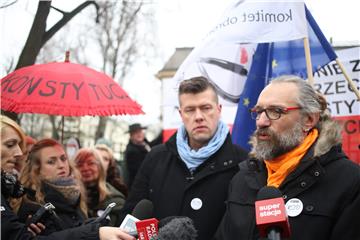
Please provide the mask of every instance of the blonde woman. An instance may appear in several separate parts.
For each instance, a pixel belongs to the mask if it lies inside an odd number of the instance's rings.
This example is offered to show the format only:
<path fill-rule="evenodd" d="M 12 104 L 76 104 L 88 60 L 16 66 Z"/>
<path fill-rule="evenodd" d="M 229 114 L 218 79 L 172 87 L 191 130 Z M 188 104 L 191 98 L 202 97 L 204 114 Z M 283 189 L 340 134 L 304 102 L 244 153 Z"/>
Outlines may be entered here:
<path fill-rule="evenodd" d="M 113 209 L 110 214 L 111 224 L 113 226 L 120 226 L 121 222 L 120 223 L 119 212 L 122 207 L 123 207 L 125 199 L 124 195 L 115 189 L 113 186 L 106 182 L 106 175 L 101 156 L 96 149 L 82 148 L 77 153 L 74 158 L 75 165 L 81 174 L 81 179 L 86 188 L 87 194 L 87 201 L 89 212 L 88 210 L 89 217 L 95 217 L 99 216 L 106 207 L 109 204 L 115 201 L 116 205 Z"/>
<path fill-rule="evenodd" d="M 49 202 L 55 206 L 55 212 L 59 218 L 47 217 L 42 220 L 46 228 L 42 234 L 47 235 L 53 232 L 78 226 L 84 223 L 87 218 L 86 194 L 81 182 L 79 174 L 74 166 L 72 166 L 62 145 L 53 139 L 42 139 L 35 144 L 31 149 L 27 160 L 21 173 L 20 182 L 26 187 L 37 191 L 34 196 L 28 196 L 26 195 L 13 204 L 14 209 L 18 211 L 17 213 L 21 221 L 25 222 L 29 215 L 33 215 L 41 206 Z"/>
<path fill-rule="evenodd" d="M 106 174 L 106 181 L 109 183 L 119 191 L 124 194 L 126 198 L 128 193 L 127 187 L 123 181 L 122 177 L 120 176 L 120 172 L 119 167 L 118 167 L 112 151 L 107 145 L 103 144 L 98 144 L 94 147 L 99 152 L 102 157 Z"/>

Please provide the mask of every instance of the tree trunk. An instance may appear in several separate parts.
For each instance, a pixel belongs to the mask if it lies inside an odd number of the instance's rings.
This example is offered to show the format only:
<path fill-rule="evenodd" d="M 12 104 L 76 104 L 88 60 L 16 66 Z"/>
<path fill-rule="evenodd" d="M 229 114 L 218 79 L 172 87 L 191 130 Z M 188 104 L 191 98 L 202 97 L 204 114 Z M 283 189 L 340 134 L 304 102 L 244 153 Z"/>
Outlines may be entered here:
<path fill-rule="evenodd" d="M 99 139 L 104 137 L 104 134 L 107 122 L 107 117 L 104 117 L 100 116 L 99 118 L 99 122 L 98 126 L 96 130 L 95 137 L 95 142 Z"/>
<path fill-rule="evenodd" d="M 38 54 L 43 44 L 42 40 L 46 30 L 46 21 L 49 14 L 51 5 L 51 1 L 39 1 L 38 8 L 31 29 L 24 47 L 22 51 L 15 69 L 18 69 L 22 67 L 31 65 L 35 63 Z"/>
<path fill-rule="evenodd" d="M 49 117 L 52 127 L 52 138 L 58 140 L 60 140 L 60 136 L 58 132 L 58 128 L 56 126 L 55 116 L 53 115 L 49 115 Z"/>

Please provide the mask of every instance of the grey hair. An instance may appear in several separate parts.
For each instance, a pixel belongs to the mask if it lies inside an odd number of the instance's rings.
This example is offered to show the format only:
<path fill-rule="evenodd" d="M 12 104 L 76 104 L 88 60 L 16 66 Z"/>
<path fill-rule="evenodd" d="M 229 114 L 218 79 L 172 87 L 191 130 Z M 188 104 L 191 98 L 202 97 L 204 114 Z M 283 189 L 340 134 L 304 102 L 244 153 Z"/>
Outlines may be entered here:
<path fill-rule="evenodd" d="M 286 75 L 273 79 L 270 84 L 285 83 L 293 83 L 297 86 L 298 90 L 298 94 L 296 98 L 297 103 L 301 108 L 301 112 L 305 115 L 316 113 L 320 113 L 321 119 L 326 119 L 330 117 L 330 113 L 327 110 L 327 104 L 326 100 L 321 93 L 316 92 L 314 88 L 306 81 L 298 76 L 292 75 Z"/>

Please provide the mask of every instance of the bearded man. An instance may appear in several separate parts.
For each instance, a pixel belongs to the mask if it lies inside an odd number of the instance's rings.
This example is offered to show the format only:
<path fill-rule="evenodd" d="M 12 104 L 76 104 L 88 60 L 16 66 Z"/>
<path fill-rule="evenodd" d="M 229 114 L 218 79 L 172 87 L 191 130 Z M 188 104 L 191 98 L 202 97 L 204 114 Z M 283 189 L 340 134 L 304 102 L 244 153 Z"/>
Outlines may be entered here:
<path fill-rule="evenodd" d="M 348 159 L 341 148 L 341 129 L 328 113 L 326 100 L 319 94 L 304 80 L 295 76 L 283 76 L 272 81 L 260 94 L 256 105 L 251 111 L 251 115 L 256 121 L 257 128 L 251 139 L 252 149 L 251 158 L 239 164 L 240 170 L 231 181 L 226 212 L 218 229 L 215 239 L 259 239 L 259 232 L 256 226 L 254 204 L 259 190 L 265 186 L 272 186 L 278 188 L 281 192 L 286 203 L 296 198 L 298 210 L 289 215 L 289 221 L 292 240 L 317 240 L 360 239 L 360 167 Z"/>

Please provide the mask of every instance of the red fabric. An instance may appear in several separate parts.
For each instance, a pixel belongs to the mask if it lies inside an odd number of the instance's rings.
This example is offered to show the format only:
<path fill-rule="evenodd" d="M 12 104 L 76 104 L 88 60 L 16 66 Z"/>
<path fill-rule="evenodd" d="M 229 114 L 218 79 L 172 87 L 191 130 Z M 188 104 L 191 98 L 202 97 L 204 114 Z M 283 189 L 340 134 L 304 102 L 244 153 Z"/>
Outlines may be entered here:
<path fill-rule="evenodd" d="M 71 116 L 82 116 L 86 115 L 95 116 L 103 116 L 129 114 L 139 114 L 143 113 L 139 104 L 132 100 L 124 90 L 111 78 L 104 74 L 82 65 L 66 62 L 53 63 L 33 65 L 19 69 L 1 79 L 1 109 L 18 113 L 38 113 L 54 115 Z"/>

